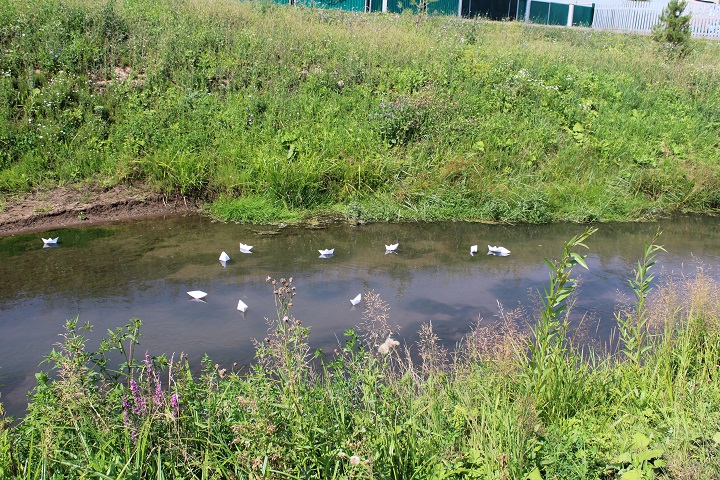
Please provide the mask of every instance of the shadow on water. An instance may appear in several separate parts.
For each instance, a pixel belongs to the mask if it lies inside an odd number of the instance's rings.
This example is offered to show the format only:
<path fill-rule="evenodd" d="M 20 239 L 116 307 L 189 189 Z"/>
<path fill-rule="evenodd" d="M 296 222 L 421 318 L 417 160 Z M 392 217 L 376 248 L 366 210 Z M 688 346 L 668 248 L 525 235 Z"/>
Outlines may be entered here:
<path fill-rule="evenodd" d="M 391 323 L 402 326 L 397 338 L 414 345 L 420 325 L 430 322 L 451 349 L 480 318 L 486 323 L 496 319 L 499 302 L 510 310 L 522 305 L 531 312 L 549 277 L 543 258 L 558 258 L 564 242 L 586 228 L 573 224 L 507 226 L 463 223 L 336 225 L 321 229 L 264 227 L 217 223 L 201 217 L 191 216 L 159 221 L 145 221 L 95 228 L 62 230 L 0 238 L 0 393 L 9 413 L 20 414 L 26 403 L 26 394 L 34 385 L 34 373 L 49 366 L 37 366 L 59 338 L 66 320 L 77 317 L 94 325 L 88 347 L 95 348 L 104 334 L 136 317 L 143 320 L 140 354 L 187 353 L 195 368 L 206 353 L 220 365 L 247 365 L 254 357 L 253 339 L 262 339 L 267 331 L 266 319 L 275 315 L 271 288 L 264 278 L 294 276 L 298 294 L 293 307 L 294 315 L 311 328 L 311 347 L 332 352 L 345 330 L 362 322 L 362 304 L 352 308 L 350 298 L 372 289 L 390 306 Z M 711 275 L 720 257 L 720 220 L 708 217 L 683 217 L 652 224 L 603 224 L 587 242 L 589 271 L 577 269 L 581 282 L 575 315 L 591 325 L 592 336 L 609 338 L 620 293 L 631 295 L 627 284 L 646 241 L 650 240 L 658 228 L 664 230 L 660 242 L 668 251 L 659 255 L 660 269 L 671 273 L 700 260 Z M 509 257 L 485 256 L 487 244 L 504 246 L 513 252 Z M 59 247 L 43 249 L 41 236 L 60 236 Z M 190 301 L 187 290 L 207 291 L 206 303 Z M 385 255 L 385 244 L 400 242 L 398 254 Z M 335 248 L 335 256 L 320 260 L 318 249 Z M 245 315 L 235 310 L 239 299 L 250 306 Z M 223 250 L 232 258 L 224 268 L 218 260 Z M 239 242 L 254 246 L 251 254 L 240 253 Z M 470 245 L 479 245 L 479 254 L 470 256 Z"/>

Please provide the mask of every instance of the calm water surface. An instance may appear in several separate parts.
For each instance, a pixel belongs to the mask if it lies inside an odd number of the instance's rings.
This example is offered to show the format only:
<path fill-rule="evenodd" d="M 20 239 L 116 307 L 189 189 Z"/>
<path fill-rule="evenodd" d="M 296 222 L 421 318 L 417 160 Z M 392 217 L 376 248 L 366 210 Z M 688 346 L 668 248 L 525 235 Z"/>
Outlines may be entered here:
<path fill-rule="evenodd" d="M 418 224 L 337 225 L 322 229 L 263 227 L 215 223 L 203 217 L 191 216 L 0 238 L 0 399 L 11 414 L 22 414 L 37 371 L 50 367 L 40 362 L 58 340 L 66 320 L 77 317 L 94 325 L 89 347 L 95 348 L 101 336 L 135 316 L 143 320 L 140 354 L 188 353 L 192 365 L 197 367 L 204 353 L 222 365 L 250 363 L 254 354 L 252 339 L 262 339 L 268 330 L 265 318 L 274 316 L 272 289 L 264 278 L 294 276 L 298 294 L 293 307 L 294 315 L 311 328 L 311 346 L 331 351 L 347 328 L 357 325 L 362 319 L 362 305 L 352 308 L 349 299 L 372 288 L 390 305 L 391 321 L 402 326 L 398 336 L 405 343 L 414 344 L 419 325 L 432 321 L 435 332 L 453 346 L 480 317 L 488 323 L 498 314 L 498 302 L 511 309 L 521 305 L 529 308 L 547 283 L 548 271 L 543 258 L 558 258 L 565 240 L 585 230 L 581 225 L 506 226 L 460 223 Z M 659 227 L 663 232 L 660 243 L 668 250 L 658 257 L 663 272 L 694 272 L 699 263 L 712 276 L 720 258 L 720 219 L 708 217 L 684 217 L 653 224 L 602 224 L 587 243 L 589 272 L 578 268 L 581 284 L 576 316 L 588 314 L 597 338 L 607 338 L 612 328 L 613 313 L 622 295 L 628 296 L 627 280 L 644 247 Z M 485 256 L 486 244 L 505 246 L 513 252 L 509 257 Z M 42 248 L 41 236 L 60 236 L 58 248 Z M 190 301 L 186 291 L 207 291 L 207 303 Z M 335 257 L 321 260 L 317 249 L 335 248 Z M 398 254 L 385 255 L 385 244 L 400 242 Z M 254 245 L 253 254 L 241 254 L 238 242 Z M 217 259 L 223 250 L 232 258 L 224 268 Z M 245 315 L 235 310 L 239 299 L 250 306 Z M 481 254 L 470 257 L 469 248 L 477 243 Z"/>

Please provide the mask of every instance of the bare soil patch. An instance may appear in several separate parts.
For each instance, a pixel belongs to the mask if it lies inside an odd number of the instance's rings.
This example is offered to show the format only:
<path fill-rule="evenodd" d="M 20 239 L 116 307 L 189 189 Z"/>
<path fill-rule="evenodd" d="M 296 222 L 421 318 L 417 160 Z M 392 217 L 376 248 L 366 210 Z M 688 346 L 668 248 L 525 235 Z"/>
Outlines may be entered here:
<path fill-rule="evenodd" d="M 195 203 L 183 198 L 171 198 L 150 192 L 146 189 L 124 185 L 107 188 L 101 188 L 85 185 L 74 185 L 56 188 L 48 191 L 40 191 L 25 195 L 0 199 L 0 235 L 6 235 L 92 224 L 105 223 L 140 218 L 171 215 L 181 213 L 196 212 L 200 209 Z"/>

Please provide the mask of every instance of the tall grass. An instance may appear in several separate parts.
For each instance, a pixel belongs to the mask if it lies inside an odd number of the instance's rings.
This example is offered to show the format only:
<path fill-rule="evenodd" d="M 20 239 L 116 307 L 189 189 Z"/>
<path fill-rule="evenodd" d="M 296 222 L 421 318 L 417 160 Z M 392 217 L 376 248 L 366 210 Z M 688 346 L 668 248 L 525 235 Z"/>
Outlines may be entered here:
<path fill-rule="evenodd" d="M 231 1 L 121 0 L 94 2 L 79 0 L 0 1 L 0 99 L 0 191 L 5 195 L 72 182 L 142 183 L 158 191 L 225 203 L 257 198 L 272 208 L 258 210 L 259 218 L 225 207 L 210 210 L 223 219 L 260 220 L 291 210 L 295 216 L 332 208 L 354 218 L 359 207 L 367 219 L 455 219 L 544 222 L 554 220 L 588 221 L 647 218 L 667 212 L 716 210 L 720 204 L 718 161 L 719 54 L 714 43 L 700 43 L 683 62 L 666 62 L 644 37 L 449 18 L 369 14 L 284 7 L 276 4 Z"/>
<path fill-rule="evenodd" d="M 719 285 L 702 272 L 648 285 L 656 243 L 647 246 L 632 285 L 638 299 L 632 312 L 641 313 L 644 336 L 639 348 L 624 334 L 621 348 L 581 349 L 566 340 L 566 312 L 575 294 L 573 268 L 585 262 L 578 251 L 593 233 L 590 229 L 567 242 L 558 261 L 548 261 L 551 277 L 529 333 L 519 328 L 529 313 L 501 309 L 497 323 L 479 322 L 453 352 L 447 352 L 430 325 L 423 326 L 416 347 L 393 341 L 394 329 L 386 304 L 378 294 L 367 291 L 363 323 L 348 331 L 335 351 L 316 356 L 308 348 L 309 329 L 292 315 L 292 302 L 303 290 L 291 279 L 268 279 L 277 312 L 264 339 L 258 340 L 256 364 L 242 374 L 233 366 L 216 365 L 206 357 L 201 373 L 193 375 L 184 356 L 136 356 L 141 344 L 139 319 L 112 332 L 96 352 L 86 349 L 86 327 L 70 320 L 66 333 L 48 357 L 53 374 L 38 374 L 38 385 L 31 394 L 28 414 L 15 425 L 0 423 L 0 474 L 5 478 L 385 478 L 591 479 L 716 478 L 720 473 L 717 451 L 720 440 L 720 320 Z"/>

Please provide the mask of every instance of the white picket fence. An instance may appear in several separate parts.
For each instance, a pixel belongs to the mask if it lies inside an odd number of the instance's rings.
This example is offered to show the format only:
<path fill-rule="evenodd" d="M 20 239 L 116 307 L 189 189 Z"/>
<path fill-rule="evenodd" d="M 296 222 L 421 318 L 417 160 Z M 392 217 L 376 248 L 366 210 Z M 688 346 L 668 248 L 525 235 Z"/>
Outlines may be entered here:
<path fill-rule="evenodd" d="M 596 5 L 594 13 L 592 28 L 607 30 L 615 30 L 642 33 L 649 33 L 656 24 L 660 23 L 659 18 L 663 9 L 663 5 L 656 3 L 632 1 L 627 1 L 611 5 Z M 720 39 L 720 5 L 695 2 L 689 2 L 685 13 L 691 13 L 691 29 L 693 37 L 702 38 Z"/>

